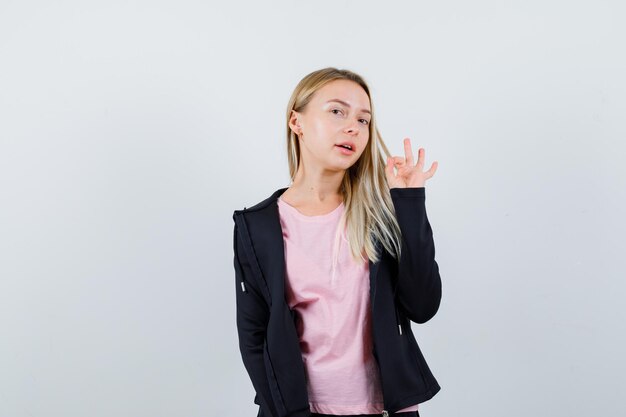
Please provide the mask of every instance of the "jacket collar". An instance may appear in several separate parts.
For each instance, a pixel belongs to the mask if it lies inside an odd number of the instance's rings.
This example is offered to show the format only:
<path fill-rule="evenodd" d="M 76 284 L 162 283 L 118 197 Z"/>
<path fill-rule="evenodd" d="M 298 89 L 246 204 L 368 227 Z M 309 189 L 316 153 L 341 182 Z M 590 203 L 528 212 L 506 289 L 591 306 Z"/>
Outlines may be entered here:
<path fill-rule="evenodd" d="M 284 291 L 285 273 L 284 243 L 277 202 L 278 198 L 289 188 L 285 187 L 273 192 L 270 196 L 251 207 L 240 210 L 235 210 L 234 217 L 235 221 L 245 222 L 245 227 L 239 229 L 248 236 L 244 239 L 249 242 L 249 249 L 255 256 L 255 260 L 258 264 L 264 281 L 268 288 L 277 289 L 282 292 Z M 371 289 L 375 290 L 376 278 L 380 262 L 375 263 L 369 260 L 370 282 Z M 278 283 L 272 283 L 272 278 L 278 279 Z M 379 249 L 381 244 L 377 243 Z"/>

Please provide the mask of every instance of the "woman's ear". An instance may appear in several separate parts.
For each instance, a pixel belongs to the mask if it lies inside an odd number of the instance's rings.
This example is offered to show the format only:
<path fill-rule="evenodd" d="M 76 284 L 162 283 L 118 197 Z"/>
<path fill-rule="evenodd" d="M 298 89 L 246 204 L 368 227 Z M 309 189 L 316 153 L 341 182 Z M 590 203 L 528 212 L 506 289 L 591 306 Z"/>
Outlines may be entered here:
<path fill-rule="evenodd" d="M 299 113 L 294 110 L 291 110 L 291 114 L 289 122 L 289 125 L 292 130 L 298 137 L 302 137 L 302 128 L 299 119 L 298 120 Z"/>

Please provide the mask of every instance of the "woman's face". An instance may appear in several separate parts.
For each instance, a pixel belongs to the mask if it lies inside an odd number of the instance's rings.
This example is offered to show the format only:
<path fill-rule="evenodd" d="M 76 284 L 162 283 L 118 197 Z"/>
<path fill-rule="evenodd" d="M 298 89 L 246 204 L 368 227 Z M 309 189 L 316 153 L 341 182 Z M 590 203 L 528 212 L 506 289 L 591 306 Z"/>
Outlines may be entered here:
<path fill-rule="evenodd" d="M 299 139 L 300 143 L 301 157 L 305 159 L 307 166 L 311 163 L 318 165 L 323 169 L 336 170 L 344 170 L 353 165 L 364 151 L 369 139 L 369 125 L 371 121 L 371 112 L 369 97 L 362 87 L 353 81 L 345 80 L 335 80 L 327 84 L 315 93 L 302 114 L 292 111 L 290 126 L 297 134 L 302 133 L 303 137 Z M 351 144 L 352 150 L 348 150 L 338 145 L 347 143 Z"/>

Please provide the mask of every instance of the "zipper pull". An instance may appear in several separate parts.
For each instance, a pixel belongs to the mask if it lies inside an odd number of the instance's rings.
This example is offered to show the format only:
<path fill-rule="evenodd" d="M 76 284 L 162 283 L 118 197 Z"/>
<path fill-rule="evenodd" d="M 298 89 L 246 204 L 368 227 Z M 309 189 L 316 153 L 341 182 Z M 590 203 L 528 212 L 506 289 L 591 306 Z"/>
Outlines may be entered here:
<path fill-rule="evenodd" d="M 387 410 L 383 410 L 382 415 L 384 417 L 388 417 L 389 415 L 388 411 Z"/>
<path fill-rule="evenodd" d="M 395 313 L 396 321 L 398 328 L 399 335 L 402 335 L 402 324 L 400 323 L 398 311 L 397 307 L 395 307 Z"/>
<path fill-rule="evenodd" d="M 244 281 L 241 281 L 241 287 L 243 292 L 247 292 Z"/>

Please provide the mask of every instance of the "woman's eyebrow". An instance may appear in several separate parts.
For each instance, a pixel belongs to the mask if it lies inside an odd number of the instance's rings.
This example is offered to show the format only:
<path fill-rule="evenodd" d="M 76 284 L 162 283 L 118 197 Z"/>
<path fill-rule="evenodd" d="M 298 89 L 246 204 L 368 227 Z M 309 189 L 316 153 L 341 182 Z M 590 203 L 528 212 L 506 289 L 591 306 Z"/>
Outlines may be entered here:
<path fill-rule="evenodd" d="M 342 100 L 338 99 L 331 99 L 326 102 L 328 103 L 333 102 L 337 102 L 349 108 L 351 107 L 348 103 Z M 367 113 L 371 115 L 371 113 L 369 110 L 365 109 L 361 109 L 361 111 Z"/>

